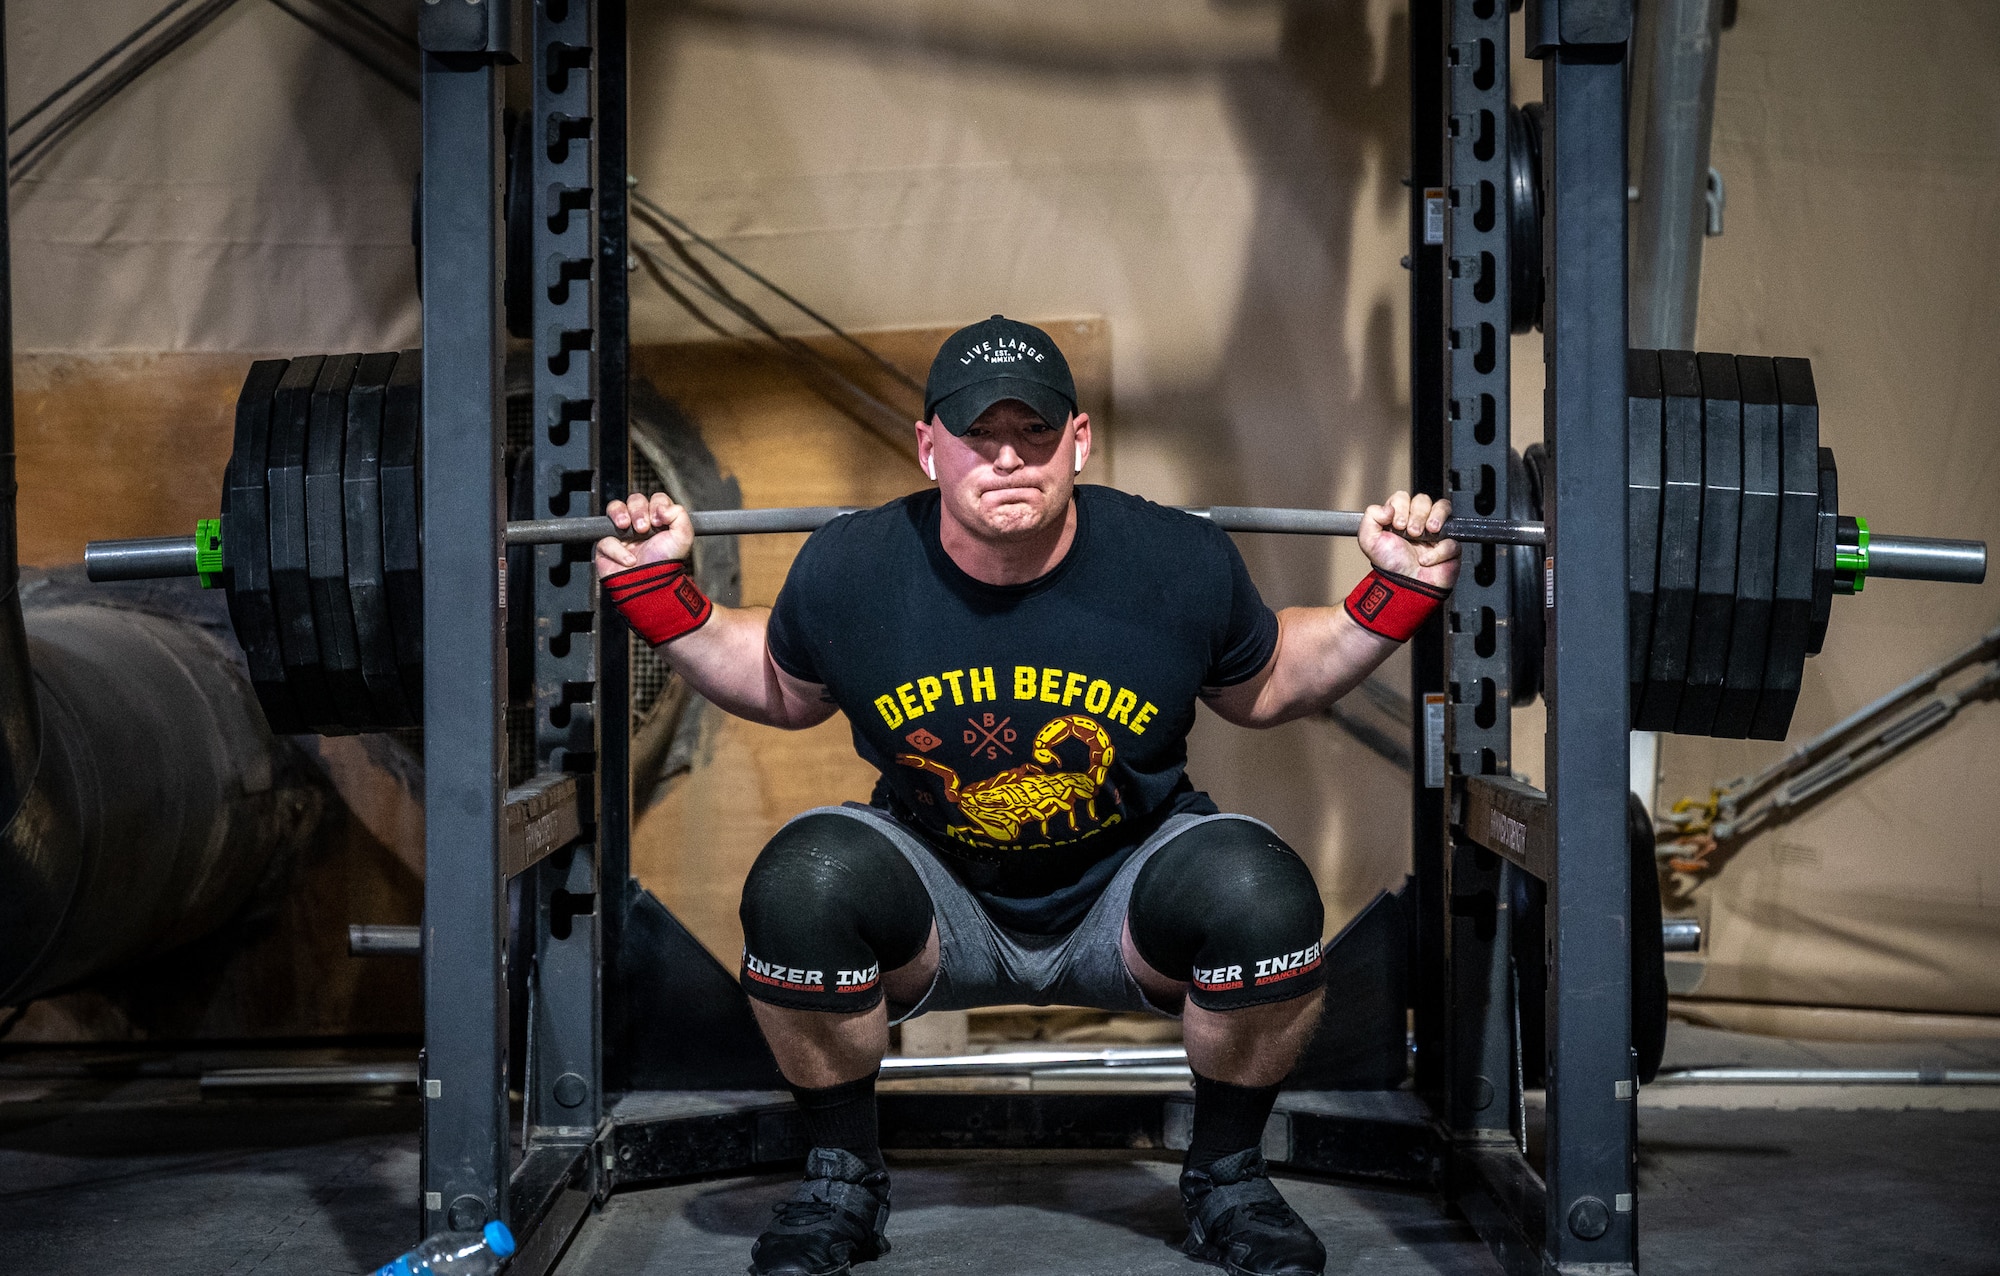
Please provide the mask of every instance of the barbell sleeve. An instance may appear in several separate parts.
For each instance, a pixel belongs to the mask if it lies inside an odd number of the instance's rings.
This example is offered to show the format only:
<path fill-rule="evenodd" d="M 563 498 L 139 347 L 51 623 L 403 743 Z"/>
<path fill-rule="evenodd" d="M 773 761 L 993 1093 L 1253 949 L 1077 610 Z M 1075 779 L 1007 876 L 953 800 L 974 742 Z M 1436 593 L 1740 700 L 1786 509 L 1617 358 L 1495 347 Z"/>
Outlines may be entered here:
<path fill-rule="evenodd" d="M 195 536 L 182 536 L 89 542 L 85 551 L 86 576 L 92 583 L 194 576 L 198 574 Z"/>
<path fill-rule="evenodd" d="M 1867 547 L 1867 576 L 1876 579 L 1920 580 L 1951 583 L 1982 584 L 1985 578 L 1987 552 L 1985 542 L 1917 537 L 1871 535 Z"/>

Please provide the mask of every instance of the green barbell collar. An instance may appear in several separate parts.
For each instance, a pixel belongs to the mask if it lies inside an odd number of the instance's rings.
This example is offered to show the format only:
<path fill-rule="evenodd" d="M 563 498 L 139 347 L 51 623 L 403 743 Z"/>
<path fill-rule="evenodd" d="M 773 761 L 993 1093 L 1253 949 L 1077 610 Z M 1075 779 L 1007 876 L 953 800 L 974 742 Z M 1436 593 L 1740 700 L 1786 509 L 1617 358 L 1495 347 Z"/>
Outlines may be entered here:
<path fill-rule="evenodd" d="M 222 536 L 222 522 L 218 517 L 197 520 L 195 539 L 195 555 L 196 573 L 203 589 L 220 586 L 225 564 Z"/>
<path fill-rule="evenodd" d="M 1841 546 L 1836 548 L 1836 569 L 1844 583 L 1851 584 L 1851 592 L 1857 594 L 1863 591 L 1870 558 L 1869 552 L 1870 536 L 1869 528 L 1865 518 L 1855 516 L 1853 520 L 1856 528 L 1855 544 L 1851 547 Z"/>

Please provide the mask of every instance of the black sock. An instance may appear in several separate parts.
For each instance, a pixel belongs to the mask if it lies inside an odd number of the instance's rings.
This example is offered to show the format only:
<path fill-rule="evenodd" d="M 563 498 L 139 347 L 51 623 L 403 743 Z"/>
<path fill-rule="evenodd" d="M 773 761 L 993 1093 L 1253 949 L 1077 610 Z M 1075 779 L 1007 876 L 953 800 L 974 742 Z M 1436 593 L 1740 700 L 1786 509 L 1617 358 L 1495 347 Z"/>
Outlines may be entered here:
<path fill-rule="evenodd" d="M 1260 1145 L 1280 1087 L 1244 1087 L 1194 1074 L 1195 1098 L 1191 1141 L 1184 1164 L 1188 1168 L 1200 1168 L 1229 1155 Z"/>
<path fill-rule="evenodd" d="M 871 1073 L 855 1080 L 823 1088 L 790 1087 L 805 1120 L 812 1147 L 842 1148 L 857 1156 L 873 1170 L 886 1169 L 881 1150 L 875 1089 L 878 1073 Z"/>

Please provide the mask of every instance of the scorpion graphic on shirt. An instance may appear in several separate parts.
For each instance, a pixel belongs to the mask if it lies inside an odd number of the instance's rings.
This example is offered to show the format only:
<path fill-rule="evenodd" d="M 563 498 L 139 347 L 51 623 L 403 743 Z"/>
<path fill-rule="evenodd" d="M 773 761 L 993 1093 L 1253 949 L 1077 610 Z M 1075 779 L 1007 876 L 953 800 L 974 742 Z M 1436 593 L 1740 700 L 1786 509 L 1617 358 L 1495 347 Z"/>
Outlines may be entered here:
<path fill-rule="evenodd" d="M 1108 732 L 1090 717 L 1071 715 L 1051 719 L 1035 736 L 1030 762 L 964 785 L 953 768 L 916 754 L 898 754 L 898 763 L 938 776 L 944 781 L 944 796 L 970 823 L 947 830 L 954 835 L 975 832 L 997 841 L 1014 842 L 1024 825 L 1039 825 L 1043 836 L 1048 836 L 1049 822 L 1057 816 L 1066 816 L 1070 830 L 1077 830 L 1077 807 L 1082 806 L 1093 821 L 1097 818 L 1095 802 L 1116 755 Z M 1055 747 L 1069 740 L 1081 741 L 1087 748 L 1086 767 L 1080 771 L 1049 770 L 1061 764 Z"/>

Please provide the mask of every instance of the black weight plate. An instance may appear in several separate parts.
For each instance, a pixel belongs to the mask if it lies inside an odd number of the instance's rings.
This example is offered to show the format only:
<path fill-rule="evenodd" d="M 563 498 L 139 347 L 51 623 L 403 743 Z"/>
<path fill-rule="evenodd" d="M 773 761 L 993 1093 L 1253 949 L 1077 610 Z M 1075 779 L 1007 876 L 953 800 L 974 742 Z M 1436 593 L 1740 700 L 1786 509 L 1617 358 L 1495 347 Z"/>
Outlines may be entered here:
<path fill-rule="evenodd" d="M 1807 647 L 1808 655 L 1816 655 L 1822 650 L 1830 618 L 1837 553 L 1839 506 L 1837 470 L 1831 448 L 1821 447 L 1818 451 L 1818 482 L 1817 531 L 1814 566 L 1813 612 Z"/>
<path fill-rule="evenodd" d="M 1782 481 L 1780 413 L 1775 369 L 1770 359 L 1740 355 L 1735 361 L 1741 400 L 1742 436 L 1742 486 L 1737 556 L 1735 609 L 1722 695 L 1711 732 L 1715 737 L 1746 738 L 1752 728 L 1764 676 L 1775 580 Z"/>
<path fill-rule="evenodd" d="M 1632 349 L 1628 351 L 1628 459 L 1627 536 L 1628 670 L 1630 711 L 1635 717 L 1641 702 L 1649 668 L 1655 599 L 1659 571 L 1665 398 L 1658 350 Z"/>
<path fill-rule="evenodd" d="M 1818 551 L 1818 424 L 1809 366 L 1804 360 L 1773 359 L 1780 402 L 1782 489 L 1772 614 L 1763 685 L 1751 731 L 1752 739 L 1784 740 L 1798 699 L 1812 626 L 1816 556 Z M 1827 573 L 1827 591 L 1830 604 L 1831 572 Z"/>
<path fill-rule="evenodd" d="M 1699 573 L 1688 656 L 1687 679 L 1676 713 L 1675 733 L 1710 736 L 1722 696 L 1734 623 L 1737 557 L 1743 475 L 1742 407 L 1734 357 L 1724 354 L 1703 353 L 1697 356 L 1703 394 L 1704 482 Z"/>
<path fill-rule="evenodd" d="M 232 454 L 226 470 L 222 520 L 229 612 L 259 702 L 273 733 L 292 734 L 306 729 L 286 679 L 275 604 L 271 585 L 266 464 L 274 395 L 288 367 L 288 360 L 264 360 L 253 363 L 237 402 Z"/>
<path fill-rule="evenodd" d="M 1805 650 L 1809 656 L 1821 651 L 1831 611 L 1835 563 L 1835 542 L 1839 515 L 1837 477 L 1831 450 L 1819 447 L 1819 411 L 1815 384 L 1809 360 L 1799 358 L 1774 359 L 1779 379 L 1782 409 L 1788 418 L 1795 413 L 1804 421 L 1809 421 L 1815 449 L 1816 539 L 1813 567 L 1812 607 Z"/>
<path fill-rule="evenodd" d="M 1510 565 L 1510 703 L 1515 707 L 1532 704 L 1541 687 L 1545 639 L 1545 619 L 1543 610 L 1542 547 L 1533 546 L 1509 546 L 1504 549 Z M 1533 444 L 1526 457 L 1509 451 L 1509 516 L 1518 521 L 1541 521 L 1541 445 Z"/>
<path fill-rule="evenodd" d="M 362 357 L 348 396 L 342 486 L 348 593 L 362 677 L 369 696 L 374 727 L 389 728 L 415 724 L 402 688 L 384 579 L 380 485 L 380 440 L 386 388 L 398 357 L 393 353 L 377 353 Z"/>
<path fill-rule="evenodd" d="M 1795 358 L 1774 359 L 1778 371 L 1783 411 L 1788 417 L 1795 412 L 1810 421 L 1815 445 L 1815 522 L 1811 609 L 1805 650 L 1808 656 L 1818 654 L 1822 648 L 1831 613 L 1839 513 L 1837 472 L 1831 450 L 1817 445 L 1819 428 L 1817 396 L 1809 361 Z"/>
<path fill-rule="evenodd" d="M 421 724 L 423 687 L 423 621 L 420 502 L 422 350 L 401 351 L 388 381 L 383 408 L 380 474 L 384 581 L 402 688 L 413 717 Z"/>
<path fill-rule="evenodd" d="M 1542 218 L 1540 172 L 1542 109 L 1538 102 L 1524 107 L 1507 107 L 1507 139 L 1506 220 L 1509 263 L 1508 300 L 1510 332 L 1524 333 L 1541 324 L 1543 306 L 1542 241 Z"/>
<path fill-rule="evenodd" d="M 1659 351 L 1663 396 L 1662 489 L 1658 571 L 1646 681 L 1633 725 L 1638 730 L 1673 730 L 1686 672 L 1696 590 L 1699 574 L 1702 524 L 1703 450 L 1701 384 L 1695 354 L 1685 351 Z"/>
<path fill-rule="evenodd" d="M 1669 990 L 1666 977 L 1662 896 L 1653 819 L 1638 795 L 1628 793 L 1629 913 L 1628 950 L 1631 982 L 1630 1039 L 1636 1076 L 1643 1085 L 1655 1081 L 1663 1058 L 1669 1020 Z"/>
<path fill-rule="evenodd" d="M 367 728 L 374 713 L 362 678 L 347 583 L 344 497 L 342 481 L 349 390 L 361 355 L 327 356 L 314 390 L 308 429 L 305 483 L 309 574 L 315 629 L 328 688 L 336 716 L 333 724 L 345 731 Z"/>
<path fill-rule="evenodd" d="M 308 730 L 320 731 L 337 726 L 338 717 L 326 684 L 312 606 L 304 480 L 313 390 L 326 361 L 323 355 L 293 359 L 276 392 L 267 464 L 272 583 L 287 680 Z"/>

